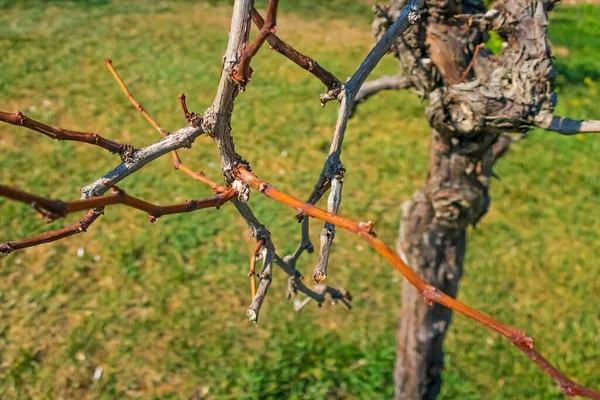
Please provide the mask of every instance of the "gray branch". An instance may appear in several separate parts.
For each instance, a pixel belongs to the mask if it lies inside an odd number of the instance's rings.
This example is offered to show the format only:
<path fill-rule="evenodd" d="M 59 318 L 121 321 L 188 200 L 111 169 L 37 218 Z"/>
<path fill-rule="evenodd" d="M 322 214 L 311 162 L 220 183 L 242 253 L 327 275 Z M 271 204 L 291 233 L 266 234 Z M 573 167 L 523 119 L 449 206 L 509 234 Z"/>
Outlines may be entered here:
<path fill-rule="evenodd" d="M 346 90 L 355 95 L 357 94 L 362 85 L 383 56 L 387 53 L 398 36 L 405 32 L 409 27 L 418 23 L 420 18 L 419 12 L 425 0 L 411 0 L 404 8 L 394 23 L 377 43 L 350 79 L 345 85 Z"/>
<path fill-rule="evenodd" d="M 274 248 L 271 241 L 267 240 L 262 248 L 263 268 L 259 276 L 260 282 L 256 294 L 251 303 L 246 313 L 250 321 L 254 322 L 258 322 L 259 313 L 267 294 L 268 289 L 272 281 L 272 269 L 274 252 Z"/>
<path fill-rule="evenodd" d="M 301 223 L 301 241 L 297 248 L 293 254 L 286 257 L 285 260 L 292 268 L 295 268 L 297 261 L 303 252 L 306 251 L 310 254 L 314 252 L 314 246 L 310 240 L 309 233 L 309 219 L 304 217 Z"/>
<path fill-rule="evenodd" d="M 354 101 L 354 109 L 356 105 L 365 101 L 372 96 L 382 91 L 391 90 L 398 90 L 410 88 L 411 84 L 409 80 L 405 78 L 403 74 L 392 75 L 394 76 L 387 75 L 364 83 L 356 95 Z"/>
<path fill-rule="evenodd" d="M 333 185 L 335 180 L 336 191 L 331 193 L 328 203 L 328 211 L 337 214 L 342 198 L 343 178 L 344 169 L 340 159 L 345 131 L 355 103 L 355 99 L 366 79 L 381 59 L 389 50 L 398 36 L 404 32 L 411 26 L 418 23 L 420 17 L 418 11 L 423 4 L 423 0 L 412 0 L 404 8 L 394 23 L 376 44 L 349 80 L 343 85 L 338 97 L 341 103 L 338 112 L 338 116 L 329 153 L 319 180 L 309 198 L 307 202 L 314 204 L 318 201 L 326 184 Z M 335 226 L 326 223 L 321 235 L 319 258 L 312 278 L 318 283 L 322 282 L 326 277 L 327 264 L 335 232 Z M 304 231 L 305 227 L 303 225 L 303 235 L 299 250 L 305 242 Z M 302 254 L 297 251 L 295 255 Z M 305 230 L 308 234 L 308 226 Z"/>
<path fill-rule="evenodd" d="M 274 257 L 275 249 L 271 239 L 269 231 L 256 218 L 247 204 L 236 199 L 231 200 L 241 216 L 243 217 L 251 231 L 251 235 L 258 241 L 260 240 L 264 243 L 261 249 L 263 261 L 263 268 L 259 276 L 260 282 L 256 294 L 251 303 L 246 313 L 250 321 L 257 322 L 262 305 L 266 297 L 267 292 L 272 280 L 272 266 Z"/>
<path fill-rule="evenodd" d="M 183 147 L 190 148 L 194 140 L 204 132 L 200 127 L 187 126 L 182 128 L 158 142 L 136 151 L 129 157 L 114 169 L 98 180 L 86 186 L 81 190 L 83 199 L 102 195 L 114 185 L 140 169 L 147 164 L 165 154 Z"/>
<path fill-rule="evenodd" d="M 536 123 L 536 126 L 547 130 L 556 132 L 563 135 L 573 135 L 581 133 L 600 133 L 600 120 L 578 120 L 546 114 L 543 118 L 539 118 L 539 122 Z"/>
<path fill-rule="evenodd" d="M 327 270 L 329 255 L 335 234 L 335 225 L 326 222 L 321 233 L 320 240 L 320 249 L 319 258 L 312 277 L 315 282 L 320 283 L 326 279 L 327 275 Z M 328 200 L 328 210 L 330 213 L 337 214 L 342 198 L 343 175 L 337 174 L 332 181 L 330 194 Z"/>
<path fill-rule="evenodd" d="M 329 295 L 333 304 L 335 304 L 340 300 L 348 309 L 352 308 L 350 304 L 352 297 L 350 293 L 343 289 L 339 289 L 324 285 L 317 285 L 312 289 L 307 287 L 303 282 L 303 278 L 299 271 L 292 267 L 283 259 L 275 253 L 274 260 L 277 265 L 288 275 L 289 283 L 288 294 L 288 298 L 294 297 L 299 291 L 308 297 L 300 303 L 300 306 L 295 306 L 295 311 L 300 311 L 310 300 L 314 300 L 320 305 L 324 303 L 327 299 L 326 295 Z"/>
<path fill-rule="evenodd" d="M 251 235 L 257 240 L 263 240 L 263 254 L 264 260 L 262 273 L 260 275 L 261 280 L 256 295 L 247 311 L 247 315 L 251 321 L 257 322 L 260 310 L 265 298 L 272 279 L 272 265 L 274 261 L 288 276 L 289 281 L 288 294 L 288 298 L 294 297 L 299 292 L 305 294 L 307 298 L 315 301 L 319 304 L 323 303 L 327 300 L 326 295 L 329 295 L 333 303 L 340 301 L 350 310 L 352 306 L 348 303 L 352 300 L 350 293 L 342 289 L 333 288 L 326 285 L 317 285 L 314 290 L 309 288 L 303 283 L 302 276 L 299 271 L 287 261 L 278 256 L 276 252 L 269 232 L 264 225 L 259 222 L 247 204 L 235 199 L 232 201 L 240 214 L 243 217 L 251 231 Z"/>

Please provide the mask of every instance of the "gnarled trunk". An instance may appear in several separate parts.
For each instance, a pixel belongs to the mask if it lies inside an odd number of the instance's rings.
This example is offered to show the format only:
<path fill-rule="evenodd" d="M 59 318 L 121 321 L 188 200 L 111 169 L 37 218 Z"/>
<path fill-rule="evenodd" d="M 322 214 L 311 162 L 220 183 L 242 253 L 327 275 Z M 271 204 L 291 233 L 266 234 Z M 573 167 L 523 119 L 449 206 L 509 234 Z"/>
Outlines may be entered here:
<path fill-rule="evenodd" d="M 427 0 L 420 23 L 409 30 L 399 39 L 392 51 L 400 63 L 401 75 L 393 79 L 428 100 L 427 117 L 432 128 L 429 172 L 426 182 L 403 207 L 398 251 L 404 259 L 425 281 L 449 295 L 456 295 L 461 274 L 468 227 L 477 223 L 486 213 L 490 202 L 488 191 L 494 162 L 506 151 L 511 140 L 506 132 L 525 133 L 530 127 L 550 120 L 556 100 L 552 80 L 554 76 L 550 46 L 547 36 L 547 13 L 556 4 L 556 0 L 500 0 L 487 12 L 482 0 Z M 397 399 L 434 399 L 440 391 L 443 362 L 442 343 L 451 319 L 451 311 L 439 305 L 428 306 L 412 286 L 406 282 L 403 286 L 401 319 L 398 330 L 395 388 Z M 376 6 L 373 27 L 376 38 L 380 37 L 405 5 L 406 0 L 392 0 L 389 6 Z M 492 29 L 504 40 L 502 54 L 495 56 L 482 47 Z"/>
<path fill-rule="evenodd" d="M 403 258 L 424 280 L 451 296 L 455 297 L 462 272 L 466 241 L 466 228 L 474 223 L 486 212 L 489 201 L 487 186 L 481 182 L 481 169 L 472 167 L 470 158 L 461 154 L 448 143 L 444 144 L 442 136 L 434 130 L 432 134 L 430 174 L 425 184 L 404 205 L 397 250 Z M 397 335 L 397 357 L 395 375 L 396 399 L 434 399 L 440 391 L 443 362 L 442 344 L 451 319 L 451 310 L 438 304 L 428 305 L 410 283 L 404 281 L 402 289 L 402 310 Z"/>

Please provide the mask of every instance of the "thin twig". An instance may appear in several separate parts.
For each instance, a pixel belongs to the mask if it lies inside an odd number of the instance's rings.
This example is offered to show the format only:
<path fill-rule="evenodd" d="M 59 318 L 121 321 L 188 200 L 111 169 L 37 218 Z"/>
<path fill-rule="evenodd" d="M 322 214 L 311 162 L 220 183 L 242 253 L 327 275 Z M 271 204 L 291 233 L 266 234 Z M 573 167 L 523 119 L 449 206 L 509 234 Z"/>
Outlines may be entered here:
<path fill-rule="evenodd" d="M 464 82 L 472 68 L 473 68 L 477 59 L 478 54 L 480 50 L 480 49 L 484 47 L 484 43 L 479 43 L 476 47 L 473 55 L 469 64 L 463 73 L 461 77 L 458 82 L 454 83 L 457 84 Z"/>
<path fill-rule="evenodd" d="M 106 139 L 95 133 L 79 132 L 46 125 L 28 117 L 20 111 L 16 113 L 8 113 L 0 111 L 0 121 L 18 126 L 22 126 L 29 129 L 43 134 L 55 140 L 62 141 L 74 141 L 86 143 L 103 148 L 113 153 L 120 154 L 123 158 L 134 152 L 133 146 L 122 144 Z"/>
<path fill-rule="evenodd" d="M 163 138 L 165 138 L 170 134 L 157 124 L 155 120 L 151 117 L 139 102 L 138 103 L 126 86 L 114 67 L 111 60 L 105 60 L 105 64 L 111 73 L 126 96 L 134 106 L 155 129 L 160 133 Z M 172 157 L 174 165 L 181 164 L 181 161 L 176 151 L 172 151 Z"/>
<path fill-rule="evenodd" d="M 196 172 L 191 170 L 187 167 L 180 163 L 175 166 L 176 169 L 180 170 L 192 178 L 201 182 L 211 187 L 215 193 L 221 193 L 228 189 L 226 186 L 219 185 L 215 182 L 206 176 L 202 171 Z"/>
<path fill-rule="evenodd" d="M 130 101 L 134 106 L 154 128 L 164 137 L 168 136 L 169 133 L 159 126 L 151 117 L 139 102 L 134 98 L 113 66 L 111 59 L 106 59 L 105 64 L 117 82 L 124 93 Z"/>

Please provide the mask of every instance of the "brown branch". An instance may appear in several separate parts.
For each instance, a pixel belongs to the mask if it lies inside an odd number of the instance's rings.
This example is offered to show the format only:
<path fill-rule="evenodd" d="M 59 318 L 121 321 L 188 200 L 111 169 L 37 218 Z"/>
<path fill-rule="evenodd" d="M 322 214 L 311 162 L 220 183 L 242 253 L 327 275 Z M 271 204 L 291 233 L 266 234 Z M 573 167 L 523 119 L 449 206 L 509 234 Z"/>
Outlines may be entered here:
<path fill-rule="evenodd" d="M 64 202 L 60 200 L 51 200 L 24 192 L 4 185 L 0 185 L 0 196 L 14 200 L 29 204 L 44 216 L 47 221 L 51 221 L 64 216 L 70 213 L 93 208 L 102 208 L 109 205 L 122 204 L 140 210 L 147 212 L 151 217 L 151 222 L 164 215 L 175 214 L 194 211 L 205 208 L 214 207 L 218 208 L 235 196 L 235 191 L 230 188 L 224 192 L 205 199 L 195 200 L 189 200 L 184 203 L 162 206 L 153 204 L 129 195 L 117 187 L 113 187 L 113 194 L 106 196 L 97 196 L 71 202 Z"/>
<path fill-rule="evenodd" d="M 96 210 L 92 209 L 86 213 L 82 220 L 70 226 L 29 238 L 0 243 L 0 254 L 8 254 L 13 251 L 56 241 L 86 231 L 93 222 L 102 214 L 102 210 Z"/>
<path fill-rule="evenodd" d="M 252 57 L 257 53 L 269 35 L 276 33 L 276 23 L 277 9 L 279 0 L 269 0 L 267 15 L 266 20 L 262 26 L 258 35 L 255 40 L 250 46 L 244 45 L 239 63 L 234 69 L 232 74 L 232 78 L 240 87 L 244 88 L 250 80 L 252 72 L 250 65 Z"/>
<path fill-rule="evenodd" d="M 416 288 L 428 304 L 438 303 L 466 316 L 471 319 L 499 333 L 508 339 L 543 371 L 551 377 L 560 387 L 562 392 L 570 396 L 581 396 L 593 399 L 600 399 L 600 393 L 580 385 L 576 383 L 563 374 L 538 352 L 534 350 L 533 339 L 520 330 L 501 323 L 490 317 L 460 302 L 438 290 L 421 279 L 417 273 L 407 266 L 400 256 L 382 241 L 377 236 L 373 230 L 373 224 L 354 221 L 331 213 L 279 191 L 269 184 L 262 181 L 255 175 L 243 167 L 239 167 L 236 172 L 238 177 L 268 197 L 290 207 L 301 211 L 306 215 L 328 222 L 351 232 L 356 233 L 363 239 L 376 251 L 385 258 Z"/>
<path fill-rule="evenodd" d="M 321 81 L 326 86 L 329 91 L 333 91 L 342 87 L 342 83 L 338 78 L 330 72 L 326 70 L 311 58 L 302 54 L 281 39 L 273 33 L 267 36 L 267 41 L 271 48 L 289 59 L 297 65 L 309 72 Z M 252 20 L 259 29 L 262 29 L 264 25 L 264 21 L 262 17 L 255 8 L 253 9 Z"/>
<path fill-rule="evenodd" d="M 29 129 L 43 134 L 55 140 L 62 141 L 73 141 L 86 143 L 103 148 L 113 153 L 119 154 L 124 157 L 135 152 L 132 146 L 122 144 L 106 139 L 95 133 L 90 133 L 74 131 L 46 125 L 28 117 L 20 111 L 16 113 L 8 113 L 0 111 L 0 121 L 18 126 L 22 126 Z"/>
<path fill-rule="evenodd" d="M 185 117 L 189 124 L 189 125 L 193 126 L 200 127 L 202 123 L 202 116 L 192 112 L 189 112 L 187 107 L 185 94 L 180 94 L 179 97 L 180 104 L 182 108 Z"/>
<path fill-rule="evenodd" d="M 474 67 L 480 49 L 484 47 L 484 43 L 481 43 L 476 46 L 473 56 L 469 64 L 463 73 L 461 77 L 455 84 L 458 84 L 464 82 L 472 68 Z"/>

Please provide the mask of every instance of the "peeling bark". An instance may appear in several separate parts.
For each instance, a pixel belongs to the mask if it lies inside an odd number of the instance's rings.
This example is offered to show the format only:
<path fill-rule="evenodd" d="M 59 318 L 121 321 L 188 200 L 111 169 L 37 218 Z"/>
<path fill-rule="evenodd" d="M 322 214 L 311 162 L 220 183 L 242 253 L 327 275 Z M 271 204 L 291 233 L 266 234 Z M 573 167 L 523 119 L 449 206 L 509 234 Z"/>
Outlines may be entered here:
<path fill-rule="evenodd" d="M 547 37 L 548 13 L 554 6 L 556 1 L 520 0 L 499 0 L 488 11 L 480 0 L 431 0 L 426 2 L 421 21 L 398 39 L 391 52 L 399 60 L 401 75 L 397 78 L 428 102 L 426 114 L 431 127 L 430 169 L 426 182 L 404 206 L 397 249 L 405 261 L 428 283 L 450 295 L 455 296 L 462 271 L 468 227 L 477 223 L 486 213 L 490 203 L 488 190 L 494 162 L 506 152 L 511 141 L 507 133 L 526 133 L 534 125 L 565 134 L 575 133 L 582 129 L 593 131 L 595 121 L 556 123 L 553 114 L 556 98 L 553 83 L 555 72 L 552 63 L 551 46 Z M 451 311 L 437 305 L 428 307 L 413 287 L 404 281 L 402 299 L 402 309 L 398 332 L 395 386 L 397 399 L 434 399 L 440 391 L 443 362 L 442 343 L 451 319 Z M 405 4 L 406 0 L 392 0 L 389 5 L 376 5 L 373 29 L 376 38 L 381 37 Z M 503 52 L 496 57 L 480 45 L 488 39 L 490 30 L 496 31 L 504 41 Z"/>

